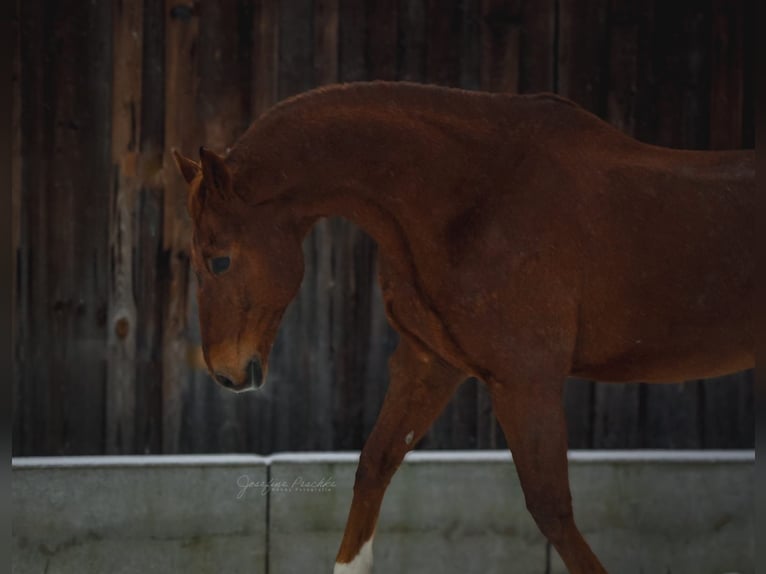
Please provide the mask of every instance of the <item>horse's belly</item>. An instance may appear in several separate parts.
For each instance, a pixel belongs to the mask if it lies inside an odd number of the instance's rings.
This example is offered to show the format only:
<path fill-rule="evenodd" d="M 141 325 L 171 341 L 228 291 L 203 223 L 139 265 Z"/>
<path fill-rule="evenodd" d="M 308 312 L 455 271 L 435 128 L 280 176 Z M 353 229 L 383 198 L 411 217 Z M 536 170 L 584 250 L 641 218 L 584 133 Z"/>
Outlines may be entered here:
<path fill-rule="evenodd" d="M 571 375 L 603 381 L 626 382 L 674 382 L 719 376 L 754 367 L 754 347 L 748 317 L 731 307 L 732 316 L 724 317 L 690 317 L 685 321 L 680 317 L 669 317 L 646 318 L 642 321 L 614 322 L 597 327 L 582 324 L 572 367 Z"/>

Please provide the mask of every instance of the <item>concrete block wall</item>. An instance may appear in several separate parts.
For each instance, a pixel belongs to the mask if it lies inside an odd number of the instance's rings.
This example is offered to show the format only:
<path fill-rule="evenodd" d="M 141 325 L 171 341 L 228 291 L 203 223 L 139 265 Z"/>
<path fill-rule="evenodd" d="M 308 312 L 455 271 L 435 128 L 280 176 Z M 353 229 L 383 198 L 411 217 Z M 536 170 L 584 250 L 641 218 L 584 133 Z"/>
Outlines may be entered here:
<path fill-rule="evenodd" d="M 42 574 L 155 572 L 285 574 L 300 572 L 331 572 L 350 501 L 358 453 L 257 456 L 44 458 L 14 459 L 12 496 L 13 572 Z M 583 452 L 570 454 L 570 473 L 576 517 L 581 529 L 610 572 L 622 574 L 752 574 L 754 570 L 754 456 L 752 452 Z M 526 510 L 510 454 L 495 452 L 416 452 L 409 455 L 386 494 L 374 545 L 375 573 L 489 573 L 557 574 L 566 572 L 555 551 L 551 551 Z"/>

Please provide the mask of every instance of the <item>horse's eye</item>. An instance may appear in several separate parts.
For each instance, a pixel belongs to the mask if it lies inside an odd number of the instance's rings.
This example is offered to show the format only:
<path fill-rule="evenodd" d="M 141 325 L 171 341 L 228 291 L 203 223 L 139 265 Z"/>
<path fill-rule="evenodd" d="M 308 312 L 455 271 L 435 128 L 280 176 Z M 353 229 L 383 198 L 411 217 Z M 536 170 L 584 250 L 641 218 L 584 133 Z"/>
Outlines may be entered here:
<path fill-rule="evenodd" d="M 216 275 L 221 274 L 229 268 L 230 264 L 230 257 L 215 257 L 210 260 L 210 268 L 212 273 Z"/>

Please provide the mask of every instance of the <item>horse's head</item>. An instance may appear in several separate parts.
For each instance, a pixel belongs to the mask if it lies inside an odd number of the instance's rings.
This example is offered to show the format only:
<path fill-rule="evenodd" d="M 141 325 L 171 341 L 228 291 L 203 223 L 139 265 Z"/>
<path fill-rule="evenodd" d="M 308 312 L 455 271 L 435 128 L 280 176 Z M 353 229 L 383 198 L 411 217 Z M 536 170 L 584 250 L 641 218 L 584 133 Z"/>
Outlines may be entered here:
<path fill-rule="evenodd" d="M 265 381 L 269 351 L 274 341 L 281 317 L 298 290 L 303 276 L 302 234 L 293 222 L 269 205 L 254 207 L 246 203 L 250 181 L 237 181 L 237 171 L 229 169 L 223 158 L 201 147 L 199 164 L 174 152 L 178 167 L 189 186 L 188 209 L 193 222 L 192 263 L 198 282 L 198 303 L 203 352 L 208 369 L 217 382 L 232 390 L 241 391 L 260 386 Z"/>

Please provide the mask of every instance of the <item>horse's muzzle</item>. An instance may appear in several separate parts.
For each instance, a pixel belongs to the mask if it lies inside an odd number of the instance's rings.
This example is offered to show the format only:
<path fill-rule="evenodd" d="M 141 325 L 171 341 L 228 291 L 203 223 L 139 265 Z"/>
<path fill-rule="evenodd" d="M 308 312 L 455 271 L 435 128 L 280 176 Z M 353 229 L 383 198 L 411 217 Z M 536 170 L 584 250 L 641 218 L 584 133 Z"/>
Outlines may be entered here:
<path fill-rule="evenodd" d="M 246 370 L 246 375 L 244 381 L 236 383 L 227 376 L 221 373 L 215 373 L 215 380 L 224 387 L 235 392 L 242 392 L 259 388 L 263 384 L 264 378 L 263 368 L 260 359 L 256 356 L 249 361 Z"/>

